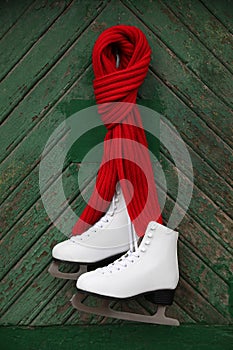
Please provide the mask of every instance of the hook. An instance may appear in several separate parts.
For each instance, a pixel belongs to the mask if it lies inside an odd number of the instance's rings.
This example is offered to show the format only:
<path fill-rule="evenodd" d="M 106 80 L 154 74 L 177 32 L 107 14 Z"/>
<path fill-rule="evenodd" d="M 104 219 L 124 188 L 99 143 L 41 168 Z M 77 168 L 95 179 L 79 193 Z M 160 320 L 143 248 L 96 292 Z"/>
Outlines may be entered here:
<path fill-rule="evenodd" d="M 119 68 L 120 62 L 120 57 L 117 51 L 116 56 L 116 68 Z"/>

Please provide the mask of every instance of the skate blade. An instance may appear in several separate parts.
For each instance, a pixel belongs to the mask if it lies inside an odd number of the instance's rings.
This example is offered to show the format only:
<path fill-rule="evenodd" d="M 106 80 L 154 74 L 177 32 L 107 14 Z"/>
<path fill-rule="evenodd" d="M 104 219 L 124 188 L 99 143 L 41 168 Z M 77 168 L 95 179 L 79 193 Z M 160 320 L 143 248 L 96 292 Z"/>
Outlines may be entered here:
<path fill-rule="evenodd" d="M 58 261 L 53 261 L 50 266 L 48 270 L 48 271 L 53 277 L 61 279 L 73 280 L 77 280 L 81 274 L 88 272 L 87 271 L 87 266 L 85 265 L 79 265 L 79 269 L 77 272 L 73 273 L 69 273 L 61 272 L 59 269 L 59 265 L 60 265 Z"/>
<path fill-rule="evenodd" d="M 167 317 L 165 313 L 166 309 L 166 306 L 158 305 L 157 312 L 152 315 L 146 315 L 128 312 L 113 310 L 110 305 L 113 300 L 105 299 L 101 299 L 103 304 L 99 307 L 91 307 L 84 304 L 83 302 L 88 294 L 78 293 L 72 297 L 71 302 L 72 306 L 79 311 L 91 314 L 95 314 L 101 316 L 110 317 L 123 320 L 133 321 L 147 323 L 163 325 L 179 326 L 179 320 Z"/>

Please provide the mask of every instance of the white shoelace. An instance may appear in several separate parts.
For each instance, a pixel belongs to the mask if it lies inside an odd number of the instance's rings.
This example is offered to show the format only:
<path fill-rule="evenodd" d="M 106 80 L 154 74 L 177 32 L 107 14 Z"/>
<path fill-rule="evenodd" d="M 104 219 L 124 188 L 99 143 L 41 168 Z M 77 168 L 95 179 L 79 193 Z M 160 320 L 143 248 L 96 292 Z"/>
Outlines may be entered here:
<path fill-rule="evenodd" d="M 108 273 L 112 273 L 115 271 L 119 271 L 128 267 L 128 265 L 134 263 L 136 259 L 140 258 L 138 248 L 137 250 L 133 252 L 129 251 L 124 255 L 120 258 L 118 259 L 114 262 L 102 268 L 99 268 L 98 271 L 103 274 Z"/>
<path fill-rule="evenodd" d="M 82 238 L 86 236 L 90 236 L 91 233 L 96 233 L 98 228 L 103 228 L 105 223 L 108 223 L 111 217 L 114 215 L 117 208 L 116 202 L 117 203 L 119 202 L 119 198 L 117 197 L 121 194 L 120 193 L 119 191 L 116 191 L 113 197 L 112 201 L 108 210 L 104 216 L 100 218 L 101 219 L 97 222 L 88 230 L 81 235 L 73 236 L 70 239 L 71 242 L 76 242 L 80 240 L 82 240 Z"/>
<path fill-rule="evenodd" d="M 111 217 L 112 216 L 114 215 L 117 208 L 116 203 L 120 201 L 119 200 L 116 193 L 113 198 L 109 208 L 106 214 L 90 228 L 89 231 L 96 232 L 96 228 L 103 228 L 104 225 L 103 224 L 107 223 Z"/>
<path fill-rule="evenodd" d="M 117 192 L 116 192 L 113 197 L 112 201 L 108 210 L 104 216 L 89 229 L 89 231 L 93 231 L 96 232 L 96 228 L 103 228 L 103 224 L 108 223 L 110 218 L 111 217 L 113 216 L 117 208 L 117 207 L 116 203 L 119 202 L 118 195 L 121 193 Z"/>
<path fill-rule="evenodd" d="M 127 268 L 129 264 L 135 263 L 133 262 L 140 257 L 139 252 L 137 241 L 136 233 L 132 223 L 128 214 L 129 239 L 130 245 L 130 250 L 124 255 L 112 263 L 102 268 L 101 268 L 97 270 L 103 274 L 108 273 L 113 273 L 113 271 L 119 271 L 124 268 Z"/>

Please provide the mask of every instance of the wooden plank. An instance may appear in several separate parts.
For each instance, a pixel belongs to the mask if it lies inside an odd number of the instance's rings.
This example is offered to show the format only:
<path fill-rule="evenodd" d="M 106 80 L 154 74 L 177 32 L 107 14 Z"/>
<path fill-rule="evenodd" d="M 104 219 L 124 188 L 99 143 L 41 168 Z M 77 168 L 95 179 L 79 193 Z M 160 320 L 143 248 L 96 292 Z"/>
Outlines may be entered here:
<path fill-rule="evenodd" d="M 227 28 L 233 33 L 233 17 L 232 12 L 233 14 L 233 8 L 232 1 L 230 0 L 221 0 L 223 1 L 214 0 L 208 1 L 210 0 L 199 0 L 210 10 L 208 11 L 212 12 L 222 23 Z"/>
<path fill-rule="evenodd" d="M 54 130 L 59 126 L 61 122 L 65 119 L 62 111 L 56 108 L 57 103 L 49 112 L 46 116 L 46 118 L 43 118 L 27 136 L 20 145 L 0 166 L 1 170 L 0 180 L 0 184 L 1 202 L 12 192 L 36 165 L 46 143 L 48 139 Z M 67 97 L 69 89 L 58 102 L 64 101 L 70 97 Z M 16 180 L 15 176 L 17 172 L 18 180 Z M 25 159 L 25 154 L 28 156 Z M 8 188 L 9 182 L 11 184 Z M 37 136 L 40 135 L 40 138 Z"/>
<path fill-rule="evenodd" d="M 31 280 L 30 283 L 29 288 L 26 289 L 26 293 L 20 296 L 1 318 L 1 325 L 7 326 L 6 325 L 25 324 L 22 320 L 28 317 L 33 318 L 34 313 L 39 311 L 41 308 L 45 307 L 48 301 L 42 297 L 43 289 L 46 288 L 48 293 L 49 293 L 50 297 L 54 297 L 54 293 L 58 288 L 61 289 L 61 287 L 67 283 L 66 281 L 62 281 L 58 279 L 53 279 L 47 270 L 48 266 L 46 269 L 45 279 L 41 273 L 36 278 Z M 41 282 L 45 283 L 41 285 Z"/>
<path fill-rule="evenodd" d="M 120 349 L 125 350 L 131 349 L 138 350 L 144 349 L 151 350 L 157 348 L 161 350 L 209 350 L 230 350 L 232 347 L 233 335 L 232 337 L 233 326 L 184 325 L 177 327 L 168 327 L 151 325 L 128 323 L 121 325 L 98 327 L 94 326 L 86 327 L 61 327 L 57 326 L 51 327 L 26 328 L 22 327 L 5 327 L 0 329 L 1 341 L 6 350 L 39 350 L 49 350 L 47 349 L 68 350 L 80 349 L 85 350 L 96 350 L 98 346 L 102 350 L 116 350 Z"/>
<path fill-rule="evenodd" d="M 17 251 L 16 253 L 20 259 L 13 268 L 12 267 L 2 280 L 2 289 L 0 302 L 1 304 L 1 314 L 2 316 L 19 297 L 31 284 L 34 279 L 41 273 L 51 260 L 51 251 L 53 246 L 58 242 L 64 240 L 64 236 L 55 226 L 49 225 L 46 213 L 42 216 L 43 207 L 40 201 L 38 203 L 37 210 L 31 213 L 31 220 L 35 222 L 37 215 L 37 211 L 40 206 L 40 215 L 43 220 L 39 220 L 37 227 L 32 230 L 30 230 L 26 227 L 29 236 L 33 231 L 33 237 L 28 237 L 33 245 L 25 254 L 21 254 Z M 66 209 L 63 214 L 58 218 L 57 223 L 61 229 L 66 225 L 66 228 L 72 228 L 73 224 L 70 220 L 70 213 Z M 81 213 L 85 206 L 83 199 L 80 195 L 77 199 L 75 198 L 72 208 L 77 214 Z M 85 191 L 90 191 L 93 186 L 92 182 L 90 185 L 85 184 Z M 23 244 L 23 239 L 19 246 L 25 250 Z M 73 182 L 77 182 L 77 176 L 74 176 Z M 63 282 L 60 281 L 59 289 L 63 286 Z M 26 305 L 23 306 L 26 313 Z M 70 176 L 68 181 L 71 181 Z"/>
<path fill-rule="evenodd" d="M 29 324 L 34 326 L 47 325 L 63 325 L 68 318 L 75 312 L 71 306 L 70 301 L 72 297 L 76 292 L 76 285 L 75 287 L 76 281 L 70 281 L 63 286 L 53 297 L 53 298 L 48 300 L 50 301 L 38 312 L 40 310 L 37 310 L 36 315 L 33 320 L 31 317 L 24 320 L 20 318 L 21 324 Z M 45 289 L 46 284 L 43 282 L 43 286 Z M 55 283 L 52 281 L 49 282 L 53 285 Z M 77 322 L 78 324 L 80 321 L 80 316 Z M 43 277 L 46 278 L 45 274 Z M 46 292 L 47 299 L 48 297 Z"/>
<path fill-rule="evenodd" d="M 1 225 L 0 230 L 0 238 L 2 238 L 27 211 L 37 200 L 40 196 L 41 192 L 40 191 L 38 179 L 39 165 L 37 165 L 19 185 L 7 198 L 1 205 L 0 218 Z M 76 103 L 75 107 L 77 111 L 84 106 Z M 66 163 L 65 161 L 64 168 L 70 161 L 72 162 L 71 158 L 67 156 Z M 59 150 L 59 140 L 56 144 Z M 54 178 L 58 175 L 54 172 Z M 60 144 L 64 143 L 62 139 Z M 61 134 L 61 139 L 63 136 Z"/>
<path fill-rule="evenodd" d="M 20 184 L 15 191 L 13 191 L 6 201 L 5 200 L 1 206 L 0 217 L 1 226 L 0 231 L 0 239 L 2 239 L 6 234 L 40 197 L 41 196 L 38 179 L 39 167 L 38 164 Z M 66 168 L 69 162 L 65 162 L 64 167 Z M 55 179 L 57 174 L 54 174 Z"/>
<path fill-rule="evenodd" d="M 78 2 L 73 2 L 73 6 L 69 7 L 62 17 L 58 18 L 50 28 L 38 42 L 34 45 L 32 49 L 7 77 L 1 84 L 2 92 L 0 96 L 0 102 L 2 107 L 0 115 L 0 120 L 5 119 L 13 109 L 33 87 L 73 44 L 74 45 L 77 38 L 90 24 L 104 8 L 106 1 L 100 3 L 99 1 L 95 3 L 95 7 L 90 5 L 94 3 L 90 0 L 83 6 L 79 6 Z M 79 54 L 73 62 L 74 67 L 79 60 L 79 56 L 87 54 L 85 50 L 80 49 Z M 69 65 L 66 70 L 69 75 Z M 87 40 L 85 43 L 88 47 L 89 43 Z M 93 35 L 90 44 L 94 40 Z M 92 52 L 87 49 L 87 53 Z M 21 74 L 23 70 L 25 74 Z"/>
<path fill-rule="evenodd" d="M 230 33 L 222 23 L 218 21 L 216 17 L 210 13 L 207 9 L 201 2 L 197 1 L 191 3 L 187 0 L 180 0 L 173 2 L 166 0 L 161 1 L 184 23 L 193 34 L 197 36 L 202 43 L 217 57 L 219 61 L 229 69 L 232 74 L 233 70 L 232 67 L 233 45 L 233 41 L 232 36 Z M 232 10 L 233 13 L 233 7 Z"/>
<path fill-rule="evenodd" d="M 229 321 L 232 319 L 229 313 L 229 303 L 228 288 L 228 284 L 219 277 L 217 277 L 214 271 L 205 265 L 205 263 L 199 258 L 180 240 L 179 249 L 179 261 L 180 273 L 183 278 L 191 285 L 196 292 L 204 297 L 206 301 L 216 309 L 222 315 Z M 227 259 L 224 261 L 228 261 Z"/>
<path fill-rule="evenodd" d="M 4 260 L 0 270 L 0 278 L 2 278 L 30 248 L 43 233 L 50 224 L 50 220 L 45 210 L 41 199 L 39 199 L 24 215 L 4 237 L 1 242 L 0 250 L 1 256 L 4 256 Z M 71 176 L 75 170 L 76 165 L 72 165 L 64 172 L 63 179 L 65 188 L 67 188 L 66 195 L 72 201 L 79 191 L 78 177 L 76 172 L 75 176 Z M 54 207 L 62 213 L 67 205 L 65 202 L 60 208 L 57 208 L 56 201 L 58 199 L 50 197 L 46 199 L 48 205 L 52 208 Z M 81 185 L 83 190 L 90 180 L 90 177 L 94 175 L 92 170 L 94 166 L 92 164 L 87 166 L 88 171 L 85 180 Z M 58 191 L 58 179 L 50 186 L 49 193 Z M 46 198 L 47 191 L 46 191 L 43 198 Z M 58 215 L 58 212 L 54 212 L 54 215 Z M 16 231 L 18 234 L 14 235 Z"/>
<path fill-rule="evenodd" d="M 223 312 L 229 320 L 230 318 L 230 309 L 229 290 L 228 283 L 231 275 L 232 267 L 232 255 L 228 257 L 223 250 L 223 256 L 221 256 L 221 246 L 217 245 L 213 245 L 213 239 L 210 239 L 210 236 L 206 237 L 206 233 L 190 216 L 188 212 L 184 217 L 181 224 L 179 225 L 178 230 L 180 233 L 180 246 L 179 253 L 180 259 L 180 264 L 182 271 L 182 276 L 197 290 L 196 294 L 201 293 L 213 305 L 217 305 L 217 309 L 221 308 L 221 313 Z M 166 224 L 169 217 L 175 202 L 168 197 L 166 206 L 163 212 L 163 216 Z M 212 289 L 211 285 L 214 280 L 214 284 L 219 284 L 216 291 L 216 286 Z M 203 263 L 205 262 L 209 268 L 203 268 Z M 218 306 L 220 298 L 224 305 Z M 183 209 L 179 208 L 181 215 Z M 195 317 L 195 321 L 199 321 Z M 194 255 L 198 257 L 197 260 Z M 206 278 L 210 280 L 207 282 Z M 193 316 L 192 311 L 191 314 Z"/>
<path fill-rule="evenodd" d="M 1 81 L 14 66 L 40 38 L 48 29 L 58 17 L 59 17 L 72 0 L 66 0 L 56 3 L 52 0 L 43 3 L 39 0 L 37 0 L 20 18 L 14 26 L 4 37 L 0 42 L 0 52 L 4 52 L 4 55 L 0 55 L 0 79 Z"/>
<path fill-rule="evenodd" d="M 226 105 L 233 106 L 233 97 L 231 91 L 229 94 L 229 89 L 232 91 L 232 76 L 228 70 L 212 55 L 209 52 L 200 42 L 178 19 L 168 8 L 158 1 L 150 3 L 151 2 L 145 2 L 126 0 L 136 12 L 138 16 L 166 45 L 171 51 L 181 59 L 185 66 L 189 69 L 198 77 L 203 81 L 206 86 L 224 101 Z"/>
<path fill-rule="evenodd" d="M 89 130 L 83 135 L 74 143 L 69 151 L 69 157 L 73 163 L 78 163 L 82 162 L 84 156 L 97 145 L 102 143 L 106 134 L 107 130 L 101 121 L 101 125 L 95 128 Z M 159 128 L 159 119 L 157 118 L 152 119 L 142 113 L 141 117 L 143 125 L 145 129 L 149 150 L 153 153 L 155 157 L 159 158 L 159 140 L 154 137 L 150 132 L 147 132 L 147 130 L 153 129 L 158 130 Z M 62 108 L 65 113 L 67 117 L 72 115 L 79 110 L 82 110 L 96 104 L 94 99 L 83 100 L 77 99 L 71 99 L 66 103 L 62 103 Z M 157 101 L 153 100 L 145 99 L 138 99 L 138 105 L 149 108 L 153 111 L 157 111 L 158 106 Z M 95 153 L 94 157 L 96 162 L 101 162 L 103 152 L 103 148 L 101 146 Z M 96 110 L 97 117 L 101 118 L 100 117 L 97 112 L 97 108 L 91 109 L 91 113 L 95 113 Z M 82 81 L 87 80 L 88 77 L 86 76 L 82 77 Z M 80 90 L 80 84 L 79 87 Z"/>
<path fill-rule="evenodd" d="M 231 278 L 232 265 L 233 263 L 232 258 L 232 254 L 225 250 L 224 251 L 224 247 L 214 240 L 214 238 L 193 219 L 188 212 L 184 217 L 181 224 L 178 226 L 178 230 L 182 233 L 180 239 L 198 256 L 210 267 L 220 277 L 226 282 Z M 163 212 L 163 216 L 166 223 L 168 220 L 174 205 L 174 201 L 169 196 L 168 198 Z M 178 205 L 177 209 L 180 214 L 181 215 L 185 213 L 183 209 Z"/>
<path fill-rule="evenodd" d="M 219 313 L 198 293 L 181 277 L 176 293 L 176 300 L 178 304 L 182 305 L 182 307 L 187 313 L 191 314 L 193 319 L 198 323 L 202 323 L 211 325 L 212 324 L 228 324 L 228 321 Z"/>
<path fill-rule="evenodd" d="M 212 228 L 206 231 L 206 228 L 201 227 L 198 223 L 197 217 L 192 210 L 192 201 L 191 203 L 188 212 L 179 226 L 180 237 L 179 252 L 180 269 L 183 277 L 217 309 L 221 313 L 229 319 L 229 301 L 228 282 L 231 277 L 231 272 L 233 268 L 233 255 L 214 239 L 215 235 L 221 234 L 221 231 L 214 232 Z M 168 190 L 167 200 L 163 216 L 167 222 L 175 203 L 174 195 L 177 191 L 175 169 L 170 169 L 171 165 L 165 164 L 168 162 L 161 153 L 161 162 L 166 178 Z M 178 206 L 178 211 L 181 215 L 184 212 L 180 206 Z M 157 178 L 158 190 L 161 185 Z M 174 197 L 171 200 L 170 196 Z M 221 303 L 218 302 L 221 298 Z M 193 201 L 195 202 L 195 197 Z"/>
<path fill-rule="evenodd" d="M 188 209 L 189 215 L 201 225 L 210 235 L 209 240 L 212 242 L 213 246 L 220 244 L 224 247 L 221 248 L 227 249 L 228 253 L 232 254 L 233 250 L 232 233 L 233 223 L 232 219 L 227 216 L 219 207 L 202 192 L 194 183 L 193 191 L 192 195 L 192 199 Z M 165 155 L 161 152 L 160 162 L 165 173 L 167 185 L 167 191 L 174 201 L 177 197 L 178 184 L 177 181 L 177 169 L 170 160 L 167 159 Z M 180 190 L 181 192 L 186 193 L 186 187 L 192 186 L 191 182 L 185 174 L 181 171 L 179 175 L 185 185 Z M 178 203 L 181 207 L 186 208 L 182 200 Z M 218 254 L 224 254 L 224 249 L 223 252 Z M 218 243 L 215 241 L 216 239 Z"/>
<path fill-rule="evenodd" d="M 123 2 L 152 30 L 153 35 L 133 17 L 127 12 L 127 20 L 140 27 L 145 33 L 153 49 L 152 64 L 154 70 L 173 91 L 200 117 L 219 135 L 232 146 L 232 139 L 229 127 L 229 117 L 232 111 L 225 105 L 232 102 L 228 92 L 220 89 L 225 83 L 225 73 L 228 77 L 228 87 L 232 92 L 232 77 L 228 71 L 223 74 L 219 74 L 219 70 L 226 68 L 219 68 L 221 64 L 217 60 L 185 27 L 178 20 L 166 7 L 159 2 L 146 3 L 134 2 L 127 0 Z M 221 90 L 221 98 L 218 98 L 218 93 Z M 204 78 L 204 84 L 201 79 Z M 212 88 L 215 83 L 215 89 Z"/>
<path fill-rule="evenodd" d="M 34 0 L 23 0 L 19 1 L 11 0 L 5 0 L 0 2 L 0 21 L 1 25 L 0 30 L 0 39 L 4 36 L 23 14 Z"/>
<path fill-rule="evenodd" d="M 1 325 L 11 325 L 15 324 L 26 325 L 30 324 L 30 320 L 28 323 L 28 319 L 33 320 L 36 314 L 46 307 L 51 298 L 54 298 L 56 291 L 63 288 L 61 287 L 68 283 L 64 280 L 54 279 L 48 272 L 48 267 L 34 279 L 31 281 L 30 285 L 26 290 L 16 301 L 6 313 L 1 318 Z M 63 316 L 69 315 L 72 311 L 70 303 L 70 299 L 65 292 L 62 297 L 62 298 L 66 299 L 66 305 L 67 303 L 66 311 L 66 315 L 63 308 Z M 71 281 L 73 282 L 68 282 L 69 288 L 70 286 L 70 291 L 74 290 L 75 281 Z M 44 297 L 45 288 L 47 292 L 46 299 Z M 57 304 L 57 312 L 59 315 L 59 307 Z M 47 319 L 50 318 L 51 314 L 47 314 Z M 55 324 L 53 319 L 51 321 Z"/>
<path fill-rule="evenodd" d="M 75 283 L 67 283 L 50 301 L 42 310 L 31 323 L 27 318 L 26 322 L 32 326 L 51 325 L 58 324 L 73 325 L 82 324 L 93 323 L 93 317 L 80 313 L 70 307 L 70 300 L 73 294 L 77 292 L 75 285 Z M 195 323 L 195 321 L 189 316 L 175 303 L 169 309 L 167 314 L 171 317 L 177 317 L 181 323 Z M 105 320 L 104 324 L 114 324 L 122 321 L 110 319 Z M 94 322 L 102 324 L 101 318 L 96 316 Z"/>
<path fill-rule="evenodd" d="M 79 59 L 75 66 L 70 67 L 70 74 L 67 74 L 67 65 L 69 66 L 77 54 L 78 46 L 76 46 L 76 50 L 65 57 L 59 64 L 55 66 L 49 74 L 44 78 L 40 82 L 13 112 L 9 118 L 1 125 L 1 131 L 0 146 L 4 151 L 0 156 L 0 161 L 3 161 L 15 148 L 26 135 L 47 115 L 52 107 L 59 101 L 59 106 L 62 118 L 65 113 L 63 103 L 60 99 L 74 83 L 78 84 L 80 79 L 82 79 L 84 74 L 88 68 L 91 60 L 86 57 L 83 60 L 81 55 L 79 55 Z M 55 85 L 56 80 L 59 75 L 61 76 L 56 84 Z"/>
<path fill-rule="evenodd" d="M 175 126 L 185 142 L 191 157 L 193 168 L 195 181 L 198 187 L 205 193 L 225 212 L 232 218 L 232 209 L 233 195 L 231 186 L 224 180 L 223 172 L 217 173 L 207 162 L 208 152 L 206 155 L 204 147 L 202 153 L 200 153 L 199 147 L 193 147 L 193 142 L 199 142 L 199 130 L 196 134 L 194 129 L 192 128 L 192 124 L 196 122 L 198 124 L 199 121 L 194 113 L 188 109 L 188 107 L 180 101 L 174 93 L 164 84 L 162 80 L 152 73 L 153 74 L 148 74 L 145 86 L 146 94 L 152 98 L 152 94 L 159 95 L 164 108 L 163 115 Z M 202 133 L 206 143 L 209 143 L 205 136 L 206 126 L 203 125 Z M 180 170 L 189 176 L 185 168 L 180 162 Z M 170 152 L 163 148 L 167 158 L 171 159 Z M 215 150 L 221 153 L 219 157 L 221 159 L 223 151 L 222 151 L 214 146 Z M 219 165 L 219 169 L 225 169 L 225 165 Z M 212 134 L 213 145 L 215 144 L 214 134 Z M 172 150 L 176 153 L 176 147 Z M 188 138 L 185 134 L 189 134 Z M 211 149 L 208 150 L 211 154 Z M 190 139 L 189 143 L 186 142 Z"/>

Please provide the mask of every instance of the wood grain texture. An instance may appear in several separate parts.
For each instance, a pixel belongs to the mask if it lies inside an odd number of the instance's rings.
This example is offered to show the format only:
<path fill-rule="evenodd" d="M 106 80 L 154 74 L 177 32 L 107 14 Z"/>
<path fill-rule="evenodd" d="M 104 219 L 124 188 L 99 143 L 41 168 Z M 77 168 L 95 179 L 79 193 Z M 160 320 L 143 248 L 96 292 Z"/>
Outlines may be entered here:
<path fill-rule="evenodd" d="M 211 13 L 213 13 L 216 18 L 229 30 L 229 32 L 233 33 L 232 14 L 233 5 L 231 0 L 224 0 L 220 2 L 221 1 L 215 0 L 212 1 L 208 0 L 201 0 L 201 1 Z"/>
<path fill-rule="evenodd" d="M 227 31 L 225 27 L 211 12 L 207 11 L 205 7 L 201 2 L 197 1 L 191 3 L 187 0 L 180 0 L 173 2 L 167 0 L 163 0 L 163 2 L 188 28 L 202 43 L 205 46 L 213 53 L 220 62 L 228 68 L 231 73 L 233 72 L 232 64 L 233 52 L 233 39 L 231 34 Z M 224 8 L 224 2 L 221 3 L 221 8 Z M 196 15 L 198 12 L 198 16 Z"/>
<path fill-rule="evenodd" d="M 0 39 L 16 24 L 18 20 L 30 6 L 33 2 L 33 0 L 24 0 L 20 1 L 14 0 L 2 0 L 0 4 L 0 20 L 1 24 L 0 31 Z"/>
<path fill-rule="evenodd" d="M 91 192 L 98 163 L 80 164 L 83 154 L 104 136 L 104 128 L 98 129 L 98 134 L 93 133 L 91 143 L 82 138 L 82 152 L 74 145 L 65 162 L 62 176 L 67 202 L 63 203 L 56 215 L 56 227 L 51 223 L 40 196 L 39 177 L 39 167 L 41 154 L 49 137 L 59 124 L 75 112 L 93 103 L 91 53 L 95 40 L 105 28 L 120 23 L 136 25 L 146 34 L 153 52 L 150 68 L 146 79 L 139 92 L 139 102 L 146 104 L 146 100 L 151 100 L 156 110 L 175 126 L 187 146 L 193 164 L 194 182 L 193 195 L 188 210 L 178 228 L 180 233 L 179 247 L 180 269 L 180 280 L 174 303 L 168 311 L 169 315 L 180 318 L 181 323 L 232 324 L 233 297 L 232 278 L 233 261 L 232 230 L 232 206 L 233 202 L 232 181 L 232 71 L 232 22 L 230 18 L 231 2 L 227 0 L 200 1 L 192 2 L 185 0 L 169 1 L 165 0 L 143 1 L 120 0 L 104 1 L 17 1 L 11 0 L 1 2 L 0 48 L 3 53 L 0 58 L 2 79 L 0 87 L 1 118 L 0 131 L 0 235 L 1 239 L 0 252 L 2 260 L 0 271 L 1 281 L 1 324 L 35 326 L 103 324 L 118 325 L 121 321 L 76 312 L 71 306 L 69 300 L 75 291 L 75 283 L 53 279 L 47 272 L 51 259 L 51 248 L 64 238 L 58 228 L 71 231 L 73 223 L 70 217 L 69 206 L 79 215 L 86 204 L 79 192 L 83 189 L 88 197 Z M 163 216 L 166 223 L 177 200 L 178 182 L 178 171 L 182 181 L 182 190 L 191 185 L 192 175 L 182 162 L 176 164 L 168 149 L 161 143 L 160 162 L 167 181 L 166 200 Z M 48 181 L 45 193 L 56 193 L 60 174 L 55 172 Z M 128 309 L 152 311 L 143 298 L 127 304 Z M 62 145 L 67 136 L 61 133 L 59 139 L 51 141 L 49 154 L 58 145 L 55 157 L 59 157 L 59 145 Z M 155 176 L 160 196 L 164 190 L 164 185 L 156 175 L 158 163 L 154 163 Z M 47 199 L 55 213 L 56 197 L 52 194 Z M 84 175 L 82 183 L 77 182 L 80 166 L 84 167 Z M 171 137 L 175 155 L 179 156 L 175 135 Z M 181 200 L 176 208 L 180 214 L 184 213 L 185 205 Z M 86 302 L 93 304 L 96 300 L 89 297 Z M 148 142 L 157 150 L 152 137 Z"/>
<path fill-rule="evenodd" d="M 37 41 L 41 39 L 41 37 L 56 20 L 59 16 L 64 11 L 66 7 L 71 1 L 64 1 L 56 2 L 52 1 L 44 2 L 38 1 L 34 2 L 32 6 L 23 14 L 12 29 L 3 38 L 0 43 L 0 51 L 5 53 L 0 58 L 0 80 L 2 80 L 6 75 L 14 66 L 17 62 L 21 60 L 25 53 L 27 53 Z M 25 36 L 25 31 L 26 33 L 29 27 L 30 31 Z"/>

